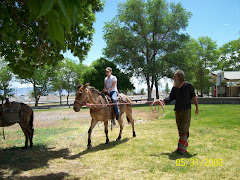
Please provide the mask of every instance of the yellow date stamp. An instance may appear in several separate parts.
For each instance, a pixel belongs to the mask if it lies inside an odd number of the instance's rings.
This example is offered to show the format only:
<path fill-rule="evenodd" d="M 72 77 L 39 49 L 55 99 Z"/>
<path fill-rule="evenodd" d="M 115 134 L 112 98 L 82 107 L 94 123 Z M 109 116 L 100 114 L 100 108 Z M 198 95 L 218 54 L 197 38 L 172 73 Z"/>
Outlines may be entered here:
<path fill-rule="evenodd" d="M 202 159 L 191 159 L 193 158 L 188 159 L 184 159 L 180 158 L 182 159 L 176 159 L 176 166 L 197 166 L 201 167 L 202 166 L 209 167 L 213 167 L 222 166 L 223 164 L 223 160 L 221 159 L 206 159 L 208 158 Z"/>

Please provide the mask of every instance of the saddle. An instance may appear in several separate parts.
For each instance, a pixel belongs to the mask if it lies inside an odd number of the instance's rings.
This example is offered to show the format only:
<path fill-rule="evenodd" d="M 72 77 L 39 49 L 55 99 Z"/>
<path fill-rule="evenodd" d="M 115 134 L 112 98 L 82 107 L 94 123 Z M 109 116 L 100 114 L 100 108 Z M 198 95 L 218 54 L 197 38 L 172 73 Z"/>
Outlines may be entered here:
<path fill-rule="evenodd" d="M 105 101 L 105 104 L 109 104 L 113 103 L 109 93 L 105 92 L 101 92 L 101 95 Z M 117 102 L 120 103 L 127 103 L 127 100 L 125 95 L 121 93 L 117 94 Z M 114 122 L 115 120 L 115 113 L 114 106 L 112 105 L 108 105 L 111 116 L 110 120 L 111 118 Z M 121 104 L 117 106 L 119 106 L 120 109 L 122 105 Z"/>
<path fill-rule="evenodd" d="M 0 106 L 0 127 L 4 127 L 12 125 L 16 123 L 19 123 L 21 120 L 21 107 L 19 103 L 17 102 L 12 102 L 10 103 L 11 102 L 7 103 L 8 106 L 6 107 Z"/>
<path fill-rule="evenodd" d="M 120 103 L 127 103 L 127 100 L 125 95 L 121 93 L 118 93 L 117 96 L 117 102 Z M 101 92 L 102 97 L 104 98 L 107 103 L 107 104 L 112 103 L 113 103 L 109 93 L 107 92 Z"/>

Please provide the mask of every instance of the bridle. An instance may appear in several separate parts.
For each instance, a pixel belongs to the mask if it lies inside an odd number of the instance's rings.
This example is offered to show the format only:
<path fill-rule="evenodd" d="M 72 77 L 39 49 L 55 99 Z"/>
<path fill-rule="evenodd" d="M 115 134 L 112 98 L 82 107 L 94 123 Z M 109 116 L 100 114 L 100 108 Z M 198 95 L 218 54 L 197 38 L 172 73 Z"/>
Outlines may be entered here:
<path fill-rule="evenodd" d="M 75 98 L 75 102 L 77 102 L 81 105 L 79 106 L 87 105 L 87 102 L 82 102 L 87 98 L 88 94 L 88 92 L 87 90 L 87 95 L 84 97 L 82 101 L 80 101 L 76 99 Z"/>
<path fill-rule="evenodd" d="M 91 107 L 87 105 L 89 104 L 87 102 L 83 102 L 87 97 L 89 95 L 88 92 L 88 88 L 87 90 L 87 95 L 82 99 L 84 100 L 80 101 L 76 99 L 75 100 L 76 102 L 80 104 L 80 106 L 84 106 L 84 105 L 88 107 Z M 93 105 L 95 108 L 95 110 L 91 109 L 92 113 L 94 111 L 98 111 L 107 106 L 103 104 L 101 108 L 100 106 L 100 108 L 96 106 L 93 104 Z M 101 104 L 102 104 L 101 98 L 100 100 Z"/>

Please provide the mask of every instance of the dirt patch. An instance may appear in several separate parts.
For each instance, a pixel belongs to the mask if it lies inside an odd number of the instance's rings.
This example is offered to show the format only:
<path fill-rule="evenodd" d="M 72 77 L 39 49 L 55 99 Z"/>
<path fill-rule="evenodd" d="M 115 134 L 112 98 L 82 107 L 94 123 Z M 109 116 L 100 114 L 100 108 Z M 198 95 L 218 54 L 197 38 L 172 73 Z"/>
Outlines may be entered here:
<path fill-rule="evenodd" d="M 91 118 L 90 114 L 89 109 L 84 109 L 83 111 L 79 112 L 75 112 L 71 109 L 61 109 L 57 110 L 43 111 L 38 111 L 34 112 L 34 128 L 43 128 L 51 126 L 51 127 L 55 126 L 59 126 L 62 122 L 63 121 L 71 121 L 78 121 L 82 124 L 90 124 Z M 133 109 L 133 117 L 135 121 L 135 124 L 141 124 L 160 118 L 164 116 L 162 112 L 158 113 L 153 113 L 147 108 L 145 109 Z M 11 129 L 18 129 L 20 125 L 16 124 L 14 125 L 6 128 Z M 127 125 L 126 115 L 123 116 L 124 120 L 124 124 Z M 118 127 L 118 124 L 115 126 L 113 127 Z M 98 123 L 101 124 L 103 123 Z"/>

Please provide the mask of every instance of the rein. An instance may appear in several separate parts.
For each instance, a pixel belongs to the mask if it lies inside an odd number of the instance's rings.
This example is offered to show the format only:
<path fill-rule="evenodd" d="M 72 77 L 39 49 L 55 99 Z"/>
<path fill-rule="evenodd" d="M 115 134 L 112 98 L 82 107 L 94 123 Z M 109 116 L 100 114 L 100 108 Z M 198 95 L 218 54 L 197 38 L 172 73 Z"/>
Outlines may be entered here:
<path fill-rule="evenodd" d="M 99 111 L 103 108 L 107 106 L 108 105 L 104 105 L 102 102 L 100 97 L 99 97 L 102 107 L 96 107 L 99 105 L 92 104 L 89 106 L 89 103 L 85 102 L 82 102 L 88 97 L 86 96 L 85 96 L 82 101 L 80 101 L 76 99 L 74 100 L 82 106 L 85 105 L 87 107 L 90 107 L 91 112 L 94 112 Z M 93 106 L 97 109 L 91 109 L 91 106 Z M 87 88 L 87 95 L 89 95 L 88 92 L 89 91 Z"/>

